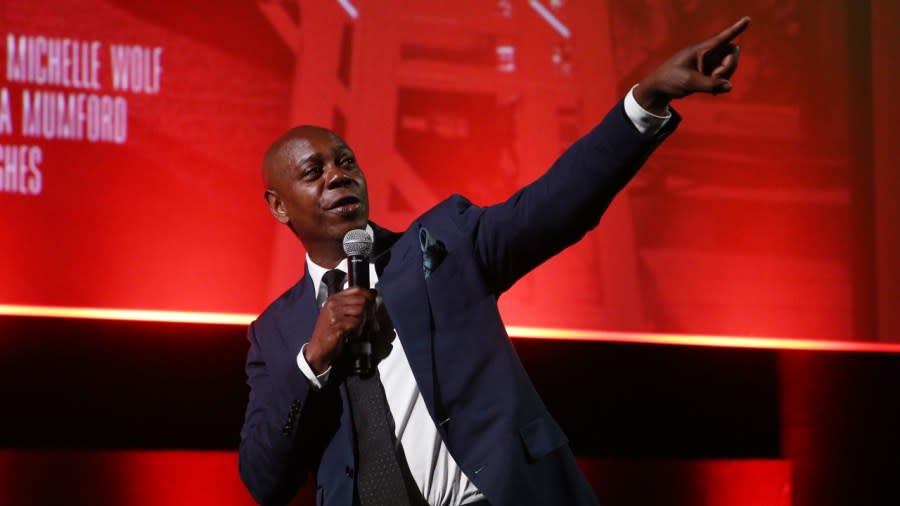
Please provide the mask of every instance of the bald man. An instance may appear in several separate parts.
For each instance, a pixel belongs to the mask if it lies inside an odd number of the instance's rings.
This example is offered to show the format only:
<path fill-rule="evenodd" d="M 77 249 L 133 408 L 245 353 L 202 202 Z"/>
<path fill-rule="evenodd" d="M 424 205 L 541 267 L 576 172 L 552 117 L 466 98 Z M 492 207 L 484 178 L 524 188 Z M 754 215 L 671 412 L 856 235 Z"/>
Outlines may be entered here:
<path fill-rule="evenodd" d="M 291 228 L 307 250 L 306 272 L 302 279 L 267 308 L 249 328 L 250 347 L 246 368 L 251 391 L 241 436 L 240 473 L 252 496 L 262 504 L 286 504 L 309 473 L 315 474 L 318 505 L 374 504 L 489 505 L 569 505 L 597 503 L 592 490 L 576 466 L 566 436 L 546 410 L 514 352 L 497 309 L 497 298 L 527 272 L 576 241 L 597 224 L 603 211 L 680 119 L 667 108 L 670 101 L 696 92 L 723 93 L 731 89 L 730 77 L 737 68 L 738 49 L 732 42 L 749 24 L 747 17 L 712 38 L 678 52 L 635 87 L 599 125 L 569 148 L 542 177 L 495 206 L 478 207 L 457 194 L 417 218 L 402 234 L 388 231 L 370 222 L 366 179 L 350 146 L 334 132 L 315 126 L 294 127 L 274 142 L 263 159 L 266 203 L 275 219 Z M 373 338 L 379 393 L 393 447 L 390 466 L 372 470 L 360 446 L 371 427 L 354 427 L 353 374 L 346 366 L 348 343 L 362 335 Z M 348 266 L 341 243 L 345 232 L 363 228 L 375 237 L 369 272 L 377 291 L 357 287 L 325 289 L 329 279 L 341 279 Z M 388 502 L 370 493 L 371 481 L 362 477 L 396 468 L 403 489 Z"/>

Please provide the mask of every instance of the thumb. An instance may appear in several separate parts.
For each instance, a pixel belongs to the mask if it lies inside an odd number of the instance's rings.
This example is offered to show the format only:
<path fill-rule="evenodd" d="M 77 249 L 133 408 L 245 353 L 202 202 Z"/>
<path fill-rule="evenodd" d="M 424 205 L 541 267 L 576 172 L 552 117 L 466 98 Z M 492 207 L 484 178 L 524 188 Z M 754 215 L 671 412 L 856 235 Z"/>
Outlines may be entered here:
<path fill-rule="evenodd" d="M 730 81 L 724 78 L 707 76 L 698 72 L 693 74 L 693 78 L 691 80 L 691 91 L 715 94 L 728 92 L 732 89 L 732 85 Z"/>
<path fill-rule="evenodd" d="M 726 93 L 732 90 L 732 85 L 730 81 L 726 79 L 717 78 L 712 93 L 716 94 L 721 93 Z"/>

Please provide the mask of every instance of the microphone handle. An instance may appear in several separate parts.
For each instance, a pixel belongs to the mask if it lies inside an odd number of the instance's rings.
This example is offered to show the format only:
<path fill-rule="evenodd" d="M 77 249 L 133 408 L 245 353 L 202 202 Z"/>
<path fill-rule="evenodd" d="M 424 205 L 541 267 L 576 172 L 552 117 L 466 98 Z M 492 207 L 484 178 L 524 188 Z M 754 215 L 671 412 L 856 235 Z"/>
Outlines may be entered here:
<path fill-rule="evenodd" d="M 348 257 L 348 278 L 349 286 L 352 287 L 356 286 L 366 288 L 370 288 L 369 267 L 368 259 L 364 256 L 360 255 L 353 255 Z"/>
<path fill-rule="evenodd" d="M 365 332 L 359 339 L 350 341 L 351 363 L 351 374 L 367 377 L 372 375 L 374 371 L 372 363 L 371 354 L 372 345 L 368 335 Z M 360 255 L 352 255 L 348 257 L 348 282 L 351 287 L 357 286 L 370 289 L 369 264 L 367 257 Z"/>

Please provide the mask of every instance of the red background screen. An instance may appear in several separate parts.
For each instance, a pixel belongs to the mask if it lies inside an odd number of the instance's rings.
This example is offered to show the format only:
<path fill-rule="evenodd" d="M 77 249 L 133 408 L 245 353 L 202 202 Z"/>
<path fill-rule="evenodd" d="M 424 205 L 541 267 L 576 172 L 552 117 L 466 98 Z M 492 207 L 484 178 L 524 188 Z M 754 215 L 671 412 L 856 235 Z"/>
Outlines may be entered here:
<path fill-rule="evenodd" d="M 5 1 L 0 9 L 3 114 L 0 118 L 0 305 L 173 310 L 255 314 L 300 277 L 304 259 L 301 244 L 270 217 L 261 194 L 260 157 L 270 141 L 293 124 L 315 123 L 337 130 L 353 146 L 369 180 L 373 221 L 397 230 L 450 193 L 462 193 L 481 205 L 499 201 L 540 175 L 562 150 L 590 128 L 636 82 L 677 49 L 718 31 L 748 13 L 754 25 L 739 39 L 743 52 L 734 92 L 722 97 L 693 97 L 675 104 L 685 121 L 614 203 L 598 230 L 521 281 L 500 300 L 507 324 L 544 327 L 846 339 L 876 337 L 879 318 L 875 308 L 893 301 L 874 280 L 892 278 L 893 242 L 876 232 L 895 210 L 878 206 L 880 168 L 897 150 L 876 142 L 888 123 L 878 115 L 897 108 L 877 86 L 897 72 L 877 65 L 887 57 L 866 13 L 838 0 L 773 2 L 756 0 L 737 7 L 719 2 L 609 1 L 261 2 L 133 2 L 122 0 Z M 38 76 L 51 59 L 40 44 L 60 52 L 59 75 Z"/>

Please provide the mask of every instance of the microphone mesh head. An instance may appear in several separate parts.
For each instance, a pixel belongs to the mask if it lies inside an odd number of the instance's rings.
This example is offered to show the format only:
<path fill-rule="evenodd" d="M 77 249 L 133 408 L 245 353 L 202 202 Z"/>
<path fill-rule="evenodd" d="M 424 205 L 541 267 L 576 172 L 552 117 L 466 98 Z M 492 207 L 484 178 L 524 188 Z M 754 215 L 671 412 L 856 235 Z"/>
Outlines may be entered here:
<path fill-rule="evenodd" d="M 365 230 L 361 229 L 355 229 L 347 232 L 343 239 L 343 247 L 344 251 L 347 256 L 360 256 L 369 257 L 373 248 L 373 240 Z"/>

